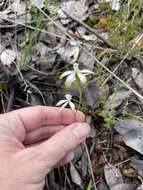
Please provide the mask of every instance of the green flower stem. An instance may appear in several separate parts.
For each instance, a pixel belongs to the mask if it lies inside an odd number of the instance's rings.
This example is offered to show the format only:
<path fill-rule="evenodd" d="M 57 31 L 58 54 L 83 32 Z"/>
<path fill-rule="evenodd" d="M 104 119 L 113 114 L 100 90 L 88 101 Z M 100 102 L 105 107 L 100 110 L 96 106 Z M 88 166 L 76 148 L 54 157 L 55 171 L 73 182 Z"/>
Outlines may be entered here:
<path fill-rule="evenodd" d="M 88 160 L 89 166 L 91 173 L 92 180 L 93 184 L 94 190 L 97 190 L 95 182 L 95 179 L 93 171 L 91 162 L 90 157 L 89 151 L 87 146 L 85 141 L 83 144 L 84 145 Z M 82 100 L 83 98 L 82 93 L 82 89 L 81 82 L 77 74 L 76 76 L 76 83 L 77 89 L 79 93 L 79 105 L 78 110 L 82 105 Z"/>
<path fill-rule="evenodd" d="M 82 105 L 82 91 L 81 82 L 77 74 L 76 77 L 76 83 L 77 89 L 79 93 L 79 103 L 78 110 Z"/>

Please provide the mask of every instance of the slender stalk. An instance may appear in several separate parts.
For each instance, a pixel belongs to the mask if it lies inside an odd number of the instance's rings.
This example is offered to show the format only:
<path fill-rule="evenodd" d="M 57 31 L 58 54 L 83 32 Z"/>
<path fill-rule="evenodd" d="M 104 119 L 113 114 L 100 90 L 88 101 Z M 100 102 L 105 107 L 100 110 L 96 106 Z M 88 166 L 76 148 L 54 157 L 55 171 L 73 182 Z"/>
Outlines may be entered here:
<path fill-rule="evenodd" d="M 91 162 L 90 157 L 90 156 L 87 145 L 86 146 L 86 142 L 83 143 L 83 144 L 85 148 L 88 160 L 90 170 L 93 183 L 94 190 L 97 190 L 96 186 L 95 181 L 94 175 Z M 82 89 L 80 80 L 78 76 L 76 76 L 76 85 L 79 92 L 79 109 L 82 104 Z"/>
<path fill-rule="evenodd" d="M 92 179 L 93 183 L 94 190 L 97 190 L 96 186 L 95 179 L 93 171 L 91 162 L 90 158 L 90 154 L 89 153 L 88 148 L 85 142 L 83 143 L 86 151 L 87 156 L 90 169 Z"/>
<path fill-rule="evenodd" d="M 77 89 L 79 93 L 79 101 L 78 110 L 82 105 L 82 93 L 81 82 L 77 74 L 76 77 L 76 83 Z"/>

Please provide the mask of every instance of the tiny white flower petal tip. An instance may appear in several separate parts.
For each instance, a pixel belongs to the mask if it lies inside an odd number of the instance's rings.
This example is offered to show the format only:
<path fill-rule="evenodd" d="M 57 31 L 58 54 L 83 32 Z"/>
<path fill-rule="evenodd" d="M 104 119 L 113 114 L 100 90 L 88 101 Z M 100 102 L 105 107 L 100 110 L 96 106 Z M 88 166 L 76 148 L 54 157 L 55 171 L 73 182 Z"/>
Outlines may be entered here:
<path fill-rule="evenodd" d="M 60 111 L 62 111 L 68 104 L 68 102 L 65 103 L 61 106 Z"/>
<path fill-rule="evenodd" d="M 81 83 L 85 85 L 87 82 L 87 80 L 84 74 L 80 73 L 78 74 L 78 78 L 79 78 Z"/>
<path fill-rule="evenodd" d="M 56 106 L 60 106 L 64 104 L 66 101 L 67 100 L 60 100 L 56 105 Z"/>
<path fill-rule="evenodd" d="M 68 94 L 65 95 L 65 100 L 61 100 L 55 105 L 57 106 L 61 106 L 60 111 L 64 109 L 65 107 L 69 105 L 69 106 L 74 113 L 76 111 L 74 103 L 72 101 L 72 95 Z"/>
<path fill-rule="evenodd" d="M 74 81 L 76 80 L 75 74 L 72 74 L 70 75 L 66 78 L 65 85 L 66 88 L 69 89 Z"/>
<path fill-rule="evenodd" d="M 69 102 L 70 107 L 72 110 L 73 111 L 77 111 L 75 109 L 75 105 L 71 102 Z"/>
<path fill-rule="evenodd" d="M 86 69 L 82 70 L 79 69 L 79 65 L 78 63 L 74 63 L 73 66 L 73 71 L 67 71 L 63 73 L 60 77 L 60 79 L 64 79 L 62 78 L 67 77 L 65 83 L 66 88 L 70 88 L 73 82 L 77 80 L 76 76 L 77 77 L 78 77 L 81 83 L 82 84 L 86 84 L 87 82 L 86 76 L 89 75 L 93 74 L 95 73 L 91 71 Z"/>
<path fill-rule="evenodd" d="M 95 72 L 85 69 L 81 71 L 83 72 L 81 73 L 88 75 L 92 74 L 92 75 L 96 74 L 94 73 Z"/>
<path fill-rule="evenodd" d="M 72 74 L 74 72 L 70 71 L 67 71 L 63 73 L 60 77 L 60 79 L 62 79 L 67 76 Z"/>

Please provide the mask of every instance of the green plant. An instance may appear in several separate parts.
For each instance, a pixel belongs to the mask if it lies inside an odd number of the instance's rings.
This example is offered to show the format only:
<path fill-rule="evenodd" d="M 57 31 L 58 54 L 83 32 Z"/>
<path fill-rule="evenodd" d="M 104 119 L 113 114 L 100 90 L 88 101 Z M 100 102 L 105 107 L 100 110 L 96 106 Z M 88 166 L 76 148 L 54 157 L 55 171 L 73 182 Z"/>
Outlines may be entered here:
<path fill-rule="evenodd" d="M 109 10 L 107 14 L 100 17 L 98 25 L 100 28 L 100 26 L 105 29 L 105 30 L 110 32 L 109 40 L 110 40 L 112 44 L 116 47 L 119 47 L 127 53 L 131 46 L 129 42 L 137 36 L 142 30 L 140 26 L 141 23 L 143 18 L 143 12 L 142 10 L 143 6 L 143 2 L 140 0 L 134 0 L 130 2 L 130 5 L 126 3 L 124 3 L 119 11 L 115 12 Z M 101 8 L 103 5 L 105 4 L 101 4 Z"/>
<path fill-rule="evenodd" d="M 105 110 L 97 110 L 97 112 L 96 112 L 98 116 L 102 117 L 104 119 L 105 125 L 108 129 L 109 128 L 115 124 L 116 120 L 116 119 L 114 115 L 115 111 L 113 110 L 103 109 Z"/>
<path fill-rule="evenodd" d="M 29 42 L 25 43 L 25 45 L 23 49 L 23 61 L 26 65 L 28 61 L 28 60 L 32 47 L 35 43 L 37 38 L 37 36 L 39 33 L 39 29 L 41 26 L 41 13 L 39 13 L 39 12 L 36 8 L 32 8 L 32 12 L 31 10 L 35 24 L 35 29 L 30 35 L 26 41 L 27 41 Z"/>
<path fill-rule="evenodd" d="M 88 186 L 86 190 L 91 190 L 92 188 L 92 180 L 90 180 Z"/>
<path fill-rule="evenodd" d="M 87 83 L 88 80 L 86 76 L 88 75 L 95 74 L 91 71 L 86 69 L 85 70 L 81 70 L 79 69 L 79 65 L 78 63 L 74 63 L 73 66 L 73 70 L 71 71 L 67 71 L 63 73 L 60 77 L 60 79 L 64 79 L 62 78 L 66 77 L 65 86 L 67 88 L 71 88 L 72 83 L 75 82 L 75 88 L 78 90 L 79 94 L 79 106 L 78 108 L 79 110 L 82 104 L 82 93 L 83 87 L 85 87 Z M 69 104 L 70 107 L 73 111 L 75 108 L 74 104 L 71 101 L 72 96 L 68 94 L 68 98 L 66 94 L 66 100 L 62 100 L 58 102 L 58 105 L 62 105 L 62 107 L 64 107 Z M 94 175 L 90 158 L 90 155 L 86 143 L 83 144 L 84 146 L 87 154 L 89 166 L 91 172 L 92 180 L 94 188 L 95 190 L 96 188 Z M 70 104 L 72 103 L 72 105 Z"/>
<path fill-rule="evenodd" d="M 44 105 L 46 105 L 46 102 L 42 93 L 34 83 L 33 85 L 33 83 L 26 80 L 27 84 L 35 91 L 35 93 L 39 94 L 42 100 Z"/>

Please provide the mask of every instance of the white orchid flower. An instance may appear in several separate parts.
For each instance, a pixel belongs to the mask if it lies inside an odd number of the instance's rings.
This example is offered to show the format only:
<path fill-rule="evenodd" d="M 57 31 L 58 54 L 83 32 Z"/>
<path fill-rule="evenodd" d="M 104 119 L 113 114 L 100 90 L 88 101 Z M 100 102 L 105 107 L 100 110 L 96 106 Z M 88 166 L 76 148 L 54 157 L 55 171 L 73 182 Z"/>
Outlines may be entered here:
<path fill-rule="evenodd" d="M 64 100 L 60 100 L 56 105 L 57 106 L 61 106 L 61 109 L 59 110 L 61 110 L 67 106 L 68 104 L 72 111 L 75 111 L 75 106 L 73 102 L 70 100 L 72 100 L 72 96 L 70 94 L 66 94 L 65 97 L 65 99 Z"/>
<path fill-rule="evenodd" d="M 74 82 L 78 79 L 77 78 L 80 80 L 81 84 L 85 85 L 87 83 L 87 79 L 86 76 L 92 74 L 93 74 L 95 73 L 91 71 L 86 69 L 82 70 L 79 69 L 79 65 L 78 63 L 74 63 L 73 66 L 73 71 L 67 71 L 63 73 L 60 77 L 60 79 L 64 79 L 62 78 L 67 77 L 65 83 L 66 88 L 70 88 L 73 82 Z"/>

